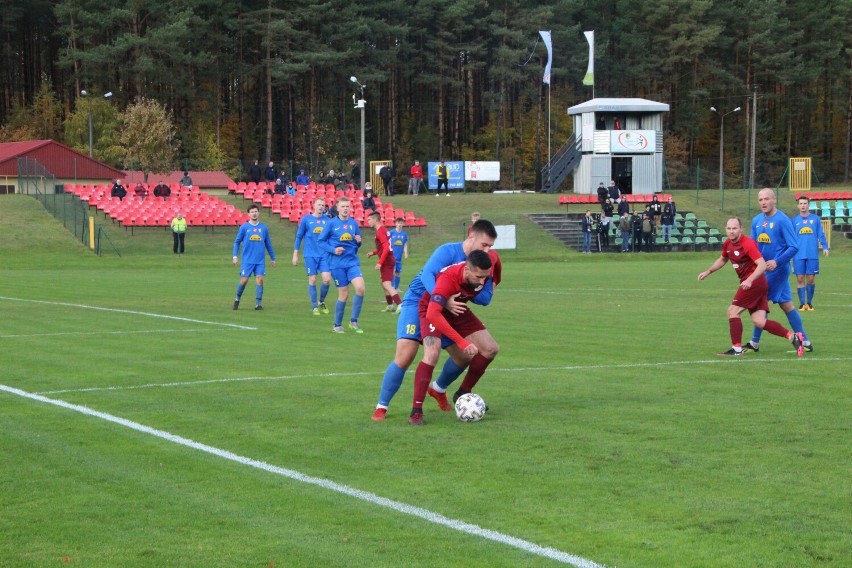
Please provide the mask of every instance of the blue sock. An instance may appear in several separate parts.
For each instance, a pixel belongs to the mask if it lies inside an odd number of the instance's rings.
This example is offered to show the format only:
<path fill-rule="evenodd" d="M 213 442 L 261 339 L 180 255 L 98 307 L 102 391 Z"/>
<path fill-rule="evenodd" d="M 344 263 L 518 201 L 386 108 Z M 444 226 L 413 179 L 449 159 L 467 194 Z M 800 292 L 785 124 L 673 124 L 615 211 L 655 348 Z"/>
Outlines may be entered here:
<path fill-rule="evenodd" d="M 399 288 L 401 277 L 399 276 L 394 276 L 392 279 L 392 285 L 397 291 Z"/>
<path fill-rule="evenodd" d="M 815 284 L 810 284 L 806 286 L 807 294 L 807 302 L 808 304 L 812 304 L 815 288 Z"/>
<path fill-rule="evenodd" d="M 324 303 L 331 285 L 323 283 L 321 286 L 320 292 L 320 296 L 319 301 L 322 303 Z"/>
<path fill-rule="evenodd" d="M 316 285 L 310 285 L 309 283 L 308 288 L 309 297 L 313 308 L 317 308 L 317 292 Z"/>
<path fill-rule="evenodd" d="M 808 337 L 803 327 L 803 323 L 800 315 L 795 308 L 786 314 L 788 321 L 794 332 L 798 332 L 803 334 L 805 340 L 808 340 Z"/>
<path fill-rule="evenodd" d="M 236 297 L 236 301 L 239 301 L 243 293 L 245 288 L 245 284 L 240 283 L 237 287 Z"/>
<path fill-rule="evenodd" d="M 364 299 L 364 295 L 358 295 L 356 294 L 353 300 L 353 304 L 351 316 L 350 321 L 357 322 L 358 320 Z"/>
<path fill-rule="evenodd" d="M 436 380 L 436 384 L 446 391 L 452 383 L 461 375 L 465 368 L 459 366 L 452 358 L 448 358 L 445 362 L 440 374 Z"/>
<path fill-rule="evenodd" d="M 805 287 L 798 287 L 797 290 L 798 297 L 800 304 L 800 305 L 808 303 L 806 300 L 805 291 L 806 293 Z"/>
<path fill-rule="evenodd" d="M 399 367 L 393 360 L 387 368 L 383 376 L 379 400 L 378 404 L 385 407 L 389 406 L 391 400 L 399 389 L 403 381 L 406 370 Z"/>
<path fill-rule="evenodd" d="M 336 328 L 342 325 L 343 318 L 345 306 L 346 306 L 346 302 L 337 300 L 335 307 L 335 319 L 334 324 Z"/>
<path fill-rule="evenodd" d="M 256 305 L 260 305 L 262 301 L 263 293 L 263 285 L 257 285 L 256 288 Z"/>
<path fill-rule="evenodd" d="M 751 339 L 752 343 L 757 344 L 760 342 L 761 335 L 763 330 L 755 326 L 753 332 L 752 338 Z"/>

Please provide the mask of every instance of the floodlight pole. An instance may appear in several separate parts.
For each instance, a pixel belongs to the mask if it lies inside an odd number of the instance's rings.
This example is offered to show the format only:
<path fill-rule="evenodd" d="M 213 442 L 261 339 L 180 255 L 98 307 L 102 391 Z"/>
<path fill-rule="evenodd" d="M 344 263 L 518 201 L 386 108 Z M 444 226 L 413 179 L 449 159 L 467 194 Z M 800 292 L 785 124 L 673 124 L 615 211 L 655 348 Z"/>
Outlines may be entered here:
<path fill-rule="evenodd" d="M 88 105 L 88 120 L 89 142 L 89 155 L 91 159 L 93 156 L 93 115 L 91 107 L 91 104 Z M 80 95 L 83 97 L 87 97 L 89 93 L 85 90 L 81 90 Z M 102 96 L 106 99 L 112 96 L 112 92 L 107 92 Z"/>
<path fill-rule="evenodd" d="M 356 84 L 360 91 L 361 97 L 356 102 L 355 108 L 360 108 L 361 120 L 360 143 L 360 165 L 359 169 L 360 173 L 360 187 L 363 191 L 365 178 L 365 113 L 366 101 L 364 97 L 364 93 L 366 85 L 359 83 L 355 76 L 351 76 L 350 81 Z"/>

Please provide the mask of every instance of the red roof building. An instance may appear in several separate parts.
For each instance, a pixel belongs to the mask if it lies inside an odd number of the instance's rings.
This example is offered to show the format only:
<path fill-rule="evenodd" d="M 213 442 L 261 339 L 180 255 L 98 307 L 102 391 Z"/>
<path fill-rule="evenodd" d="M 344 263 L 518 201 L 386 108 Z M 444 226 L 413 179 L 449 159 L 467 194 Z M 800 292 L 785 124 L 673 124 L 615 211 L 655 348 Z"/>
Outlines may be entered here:
<path fill-rule="evenodd" d="M 33 192 L 29 185 L 35 185 L 42 193 L 52 193 L 67 183 L 104 183 L 123 176 L 122 171 L 102 163 L 84 154 L 53 140 L 33 140 L 27 141 L 0 143 L 0 193 Z M 19 172 L 19 164 L 24 168 Z"/>

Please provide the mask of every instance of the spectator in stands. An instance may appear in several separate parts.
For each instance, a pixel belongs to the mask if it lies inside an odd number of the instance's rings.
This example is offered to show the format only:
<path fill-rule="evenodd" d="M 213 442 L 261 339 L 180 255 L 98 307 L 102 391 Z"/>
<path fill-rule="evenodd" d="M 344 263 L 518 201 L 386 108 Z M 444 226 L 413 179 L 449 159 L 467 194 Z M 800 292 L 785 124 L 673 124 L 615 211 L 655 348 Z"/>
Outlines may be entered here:
<path fill-rule="evenodd" d="M 592 236 L 595 225 L 595 221 L 591 214 L 591 210 L 586 210 L 585 214 L 581 221 L 581 230 L 583 238 L 582 254 L 591 254 L 591 248 Z"/>
<path fill-rule="evenodd" d="M 352 164 L 351 175 L 352 183 L 358 187 L 360 183 L 360 164 L 353 160 L 349 162 Z"/>
<path fill-rule="evenodd" d="M 620 199 L 622 200 L 618 203 L 617 210 L 617 214 L 619 218 L 625 214 L 630 214 L 630 204 L 624 199 Z"/>
<path fill-rule="evenodd" d="M 621 214 L 619 219 L 618 228 L 620 232 L 622 240 L 621 247 L 621 252 L 627 252 L 629 249 L 631 227 L 631 223 L 627 210 Z"/>
<path fill-rule="evenodd" d="M 187 222 L 180 211 L 178 212 L 171 222 L 171 227 L 173 234 L 173 253 L 176 254 L 182 255 L 184 252 L 185 235 L 187 227 Z"/>
<path fill-rule="evenodd" d="M 662 204 L 660 203 L 656 194 L 654 194 L 651 202 L 648 206 L 652 222 L 659 224 L 659 218 L 662 212 Z"/>
<path fill-rule="evenodd" d="M 393 195 L 393 170 L 390 163 L 380 168 L 379 175 L 382 180 L 384 191 L 384 196 L 389 196 Z"/>
<path fill-rule="evenodd" d="M 171 190 L 168 185 L 161 180 L 155 187 L 152 194 L 156 197 L 161 197 L 165 200 L 167 200 L 171 194 Z"/>
<path fill-rule="evenodd" d="M 334 218 L 338 216 L 337 206 L 336 202 L 326 209 L 326 215 L 330 218 Z"/>
<path fill-rule="evenodd" d="M 144 200 L 148 195 L 148 191 L 141 182 L 136 185 L 134 189 L 134 193 L 140 200 Z"/>
<path fill-rule="evenodd" d="M 611 201 L 607 199 L 602 208 L 602 212 L 599 219 L 599 225 L 598 229 L 603 247 L 608 250 L 609 246 L 609 241 L 610 225 L 614 210 Z"/>
<path fill-rule="evenodd" d="M 641 252 L 642 244 L 642 228 L 643 216 L 634 211 L 633 212 L 631 218 L 633 252 Z"/>
<path fill-rule="evenodd" d="M 299 174 L 296 178 L 295 181 L 297 185 L 307 186 L 311 182 L 310 178 L 306 174 L 304 169 L 301 169 Z"/>
<path fill-rule="evenodd" d="M 670 239 L 674 224 L 674 216 L 669 207 L 665 207 L 661 215 L 660 221 L 662 228 L 662 236 L 664 240 L 665 244 L 669 244 L 669 239 Z M 665 205 L 668 206 L 668 203 Z"/>
<path fill-rule="evenodd" d="M 605 187 L 603 182 L 600 182 L 598 187 L 596 191 L 599 202 L 602 206 L 608 197 L 608 192 L 606 187 Z"/>
<path fill-rule="evenodd" d="M 646 252 L 652 252 L 654 239 L 655 227 L 653 216 L 646 212 L 643 214 L 642 223 L 642 231 L 643 245 Z"/>
<path fill-rule="evenodd" d="M 609 185 L 607 189 L 609 199 L 615 204 L 620 202 L 621 193 L 619 188 L 613 179 L 611 180 Z"/>
<path fill-rule="evenodd" d="M 282 167 L 279 172 L 277 178 L 281 178 L 282 181 L 285 186 L 290 182 L 288 172 L 286 168 Z"/>
<path fill-rule="evenodd" d="M 260 182 L 261 178 L 261 169 L 259 165 L 259 160 L 254 160 L 253 164 L 249 167 L 249 180 L 255 183 Z"/>
<path fill-rule="evenodd" d="M 273 182 L 277 178 L 276 171 L 273 161 L 269 161 L 268 165 L 264 171 L 264 177 L 267 182 Z"/>
<path fill-rule="evenodd" d="M 188 173 L 188 171 L 184 171 L 184 176 L 180 179 L 179 183 L 181 187 L 185 187 L 189 189 L 193 189 L 193 183 L 191 178 Z"/>
<path fill-rule="evenodd" d="M 276 194 L 283 195 L 287 193 L 287 189 L 286 185 L 284 181 L 280 176 L 275 181 L 273 192 Z"/>
<path fill-rule="evenodd" d="M 364 196 L 362 200 L 362 206 L 365 212 L 369 209 L 374 211 L 378 209 L 377 208 L 374 198 L 373 193 L 372 186 L 370 182 L 365 182 Z"/>
<path fill-rule="evenodd" d="M 323 184 L 327 183 L 327 177 L 324 171 L 320 170 L 317 176 L 316 181 Z"/>
<path fill-rule="evenodd" d="M 127 195 L 127 191 L 121 183 L 121 180 L 117 179 L 112 187 L 110 195 L 113 197 L 118 197 L 121 201 Z"/>
<path fill-rule="evenodd" d="M 666 202 L 663 206 L 663 212 L 668 210 L 672 213 L 672 218 L 675 219 L 677 211 L 675 201 L 674 203 L 673 196 L 669 195 Z"/>
<path fill-rule="evenodd" d="M 409 182 L 408 193 L 417 197 L 419 193 L 419 189 L 423 179 L 423 169 L 419 162 L 416 159 L 410 170 L 410 175 Z"/>

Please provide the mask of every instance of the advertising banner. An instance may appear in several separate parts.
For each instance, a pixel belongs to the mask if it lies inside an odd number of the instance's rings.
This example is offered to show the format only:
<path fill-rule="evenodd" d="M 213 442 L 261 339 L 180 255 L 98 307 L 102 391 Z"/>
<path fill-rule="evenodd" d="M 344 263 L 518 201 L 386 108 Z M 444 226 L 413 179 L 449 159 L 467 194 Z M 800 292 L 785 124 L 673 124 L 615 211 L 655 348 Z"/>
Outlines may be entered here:
<path fill-rule="evenodd" d="M 610 133 L 610 145 L 612 154 L 629 154 L 652 153 L 656 152 L 656 135 L 654 130 L 612 130 Z"/>
<path fill-rule="evenodd" d="M 449 190 L 460 189 L 464 189 L 465 185 L 464 172 L 464 162 L 460 161 L 446 161 L 445 164 L 448 170 L 448 186 Z M 434 162 L 430 161 L 428 164 L 428 188 L 431 190 L 436 190 L 438 184 L 437 169 L 441 162 Z"/>
<path fill-rule="evenodd" d="M 464 179 L 467 181 L 500 181 L 500 161 L 465 161 L 465 175 Z"/>

